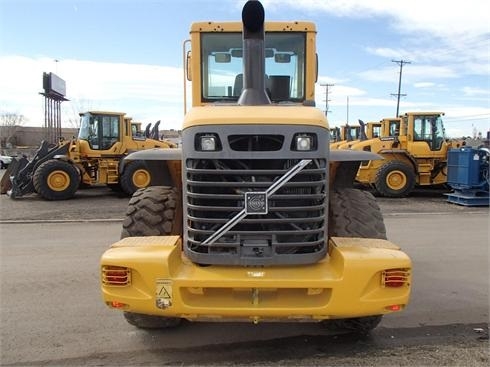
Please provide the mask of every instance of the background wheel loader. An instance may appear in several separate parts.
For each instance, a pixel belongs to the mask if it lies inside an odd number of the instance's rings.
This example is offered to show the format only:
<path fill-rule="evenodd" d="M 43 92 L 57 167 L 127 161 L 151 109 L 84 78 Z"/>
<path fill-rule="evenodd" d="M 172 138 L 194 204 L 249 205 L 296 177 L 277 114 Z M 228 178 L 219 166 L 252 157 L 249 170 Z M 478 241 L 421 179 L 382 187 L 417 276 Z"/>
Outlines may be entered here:
<path fill-rule="evenodd" d="M 335 140 L 330 142 L 330 150 L 337 149 L 341 146 L 343 146 L 348 143 L 354 141 L 358 141 L 361 137 L 362 126 L 360 125 L 355 126 L 346 124 L 334 129 L 336 133 Z"/>
<path fill-rule="evenodd" d="M 174 143 L 145 137 L 145 133 L 141 131 L 141 124 L 133 121 L 123 113 L 93 111 L 80 114 L 81 122 L 78 138 L 60 142 L 56 147 L 50 147 L 44 141 L 30 162 L 25 157 L 13 163 L 4 177 L 11 180 L 11 186 L 7 192 L 12 199 L 34 192 L 48 200 L 62 200 L 72 198 L 80 187 L 88 187 L 93 185 L 104 184 L 115 190 L 119 190 L 129 195 L 133 194 L 137 189 L 157 184 L 169 184 L 168 175 L 156 167 L 152 167 L 151 162 L 133 161 L 121 164 L 122 158 L 135 151 L 156 148 L 165 148 L 175 147 Z M 151 136 L 158 138 L 152 130 Z M 3 181 L 2 188 L 7 184 Z"/>
<path fill-rule="evenodd" d="M 311 22 L 264 22 L 264 10 L 259 1 L 248 1 L 243 7 L 242 22 L 201 22 L 192 24 L 185 54 L 184 69 L 188 80 L 192 82 L 192 107 L 184 117 L 182 149 L 158 149 L 133 153 L 128 158 L 160 162 L 160 167 L 181 167 L 182 175 L 175 175 L 172 186 L 157 186 L 138 190 L 130 200 L 120 239 L 101 256 L 100 272 L 103 300 L 110 308 L 122 311 L 127 321 L 140 328 L 176 327 L 182 320 L 201 321 L 241 321 L 257 323 L 264 321 L 308 321 L 363 332 L 376 328 L 383 315 L 403 310 L 408 303 L 411 286 L 411 260 L 399 247 L 386 239 L 386 230 L 379 207 L 371 193 L 353 188 L 353 182 L 361 160 L 375 160 L 377 156 L 368 152 L 345 150 L 329 150 L 329 128 L 324 113 L 313 106 L 317 64 L 315 44 L 316 28 Z"/>
<path fill-rule="evenodd" d="M 442 117 L 444 112 L 408 112 L 397 118 L 386 118 L 382 120 L 382 131 L 380 137 L 357 142 L 349 148 L 353 150 L 368 151 L 382 156 L 384 160 L 364 161 L 361 165 L 356 177 L 356 181 L 374 188 L 378 194 L 388 197 L 401 197 L 409 195 L 416 186 L 441 185 L 447 183 L 447 170 L 448 150 L 453 147 L 453 143 L 446 138 Z"/>
<path fill-rule="evenodd" d="M 371 122 L 365 123 L 361 120 L 359 120 L 359 132 L 356 138 L 351 137 L 350 140 L 347 140 L 339 145 L 335 145 L 333 148 L 340 149 L 347 149 L 359 142 L 378 137 L 380 136 L 381 132 L 382 122 Z M 332 149 L 332 144 L 331 147 Z"/>

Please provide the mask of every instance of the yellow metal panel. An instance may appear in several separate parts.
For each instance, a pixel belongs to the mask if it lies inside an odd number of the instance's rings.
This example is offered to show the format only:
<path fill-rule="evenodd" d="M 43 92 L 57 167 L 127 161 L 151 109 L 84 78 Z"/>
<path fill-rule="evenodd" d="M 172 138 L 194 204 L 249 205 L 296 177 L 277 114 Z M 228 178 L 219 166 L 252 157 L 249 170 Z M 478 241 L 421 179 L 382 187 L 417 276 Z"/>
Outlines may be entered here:
<path fill-rule="evenodd" d="M 202 125 L 222 125 L 245 124 L 273 124 L 318 126 L 328 128 L 328 124 L 322 111 L 314 107 L 296 106 L 282 106 L 267 105 L 263 106 L 219 106 L 219 108 L 212 106 L 208 106 L 196 107 L 190 110 L 185 117 L 183 128 Z"/>
<path fill-rule="evenodd" d="M 152 246 L 174 246 L 180 243 L 180 236 L 149 236 L 147 237 L 127 237 L 111 245 L 111 248 L 124 247 Z"/>
<path fill-rule="evenodd" d="M 329 256 L 316 264 L 292 266 L 277 266 L 254 268 L 235 266 L 201 266 L 191 263 L 182 253 L 178 236 L 166 237 L 137 237 L 123 240 L 103 254 L 101 265 L 123 266 L 131 269 L 131 284 L 125 287 L 102 286 L 103 298 L 109 306 L 113 302 L 124 304 L 126 310 L 139 313 L 180 317 L 196 320 L 248 320 L 256 322 L 260 320 L 319 320 L 329 318 L 355 317 L 388 313 L 388 305 L 399 305 L 401 309 L 407 304 L 410 292 L 410 278 L 404 286 L 396 288 L 383 287 L 381 279 L 382 272 L 387 269 L 404 269 L 410 274 L 411 263 L 407 255 L 397 249 L 398 247 L 390 242 L 367 239 L 331 239 Z"/>
<path fill-rule="evenodd" d="M 356 238 L 340 237 L 332 237 L 331 240 L 337 247 L 346 248 L 354 248 L 358 247 L 360 248 L 364 247 L 369 248 L 380 248 L 400 250 L 400 247 L 387 240 L 377 239 Z"/>
<path fill-rule="evenodd" d="M 196 22 L 191 25 L 190 32 L 242 32 L 242 22 L 224 22 L 210 21 L 208 22 Z M 265 22 L 264 27 L 266 32 L 286 32 L 284 31 L 316 32 L 316 27 L 314 23 L 305 21 L 287 21 L 283 22 Z"/>

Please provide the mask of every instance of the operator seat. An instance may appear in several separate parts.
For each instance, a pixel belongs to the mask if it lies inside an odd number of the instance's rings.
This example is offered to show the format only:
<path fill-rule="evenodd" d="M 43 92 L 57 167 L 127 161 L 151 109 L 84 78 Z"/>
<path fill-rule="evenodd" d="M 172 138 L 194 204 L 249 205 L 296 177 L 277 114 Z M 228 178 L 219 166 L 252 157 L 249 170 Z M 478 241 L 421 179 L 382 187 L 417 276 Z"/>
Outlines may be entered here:
<path fill-rule="evenodd" d="M 239 97 L 242 91 L 243 87 L 243 75 L 244 74 L 240 73 L 235 76 L 235 80 L 233 88 L 233 97 Z M 265 77 L 265 83 L 266 91 L 269 97 L 270 99 L 271 97 L 271 83 L 270 79 L 266 74 Z"/>
<path fill-rule="evenodd" d="M 241 73 L 236 75 L 233 90 L 233 96 L 235 97 L 239 97 L 242 91 L 243 87 L 243 74 Z"/>
<path fill-rule="evenodd" d="M 286 75 L 272 75 L 269 77 L 270 95 L 272 101 L 280 101 L 289 100 L 290 96 L 290 76 Z"/>

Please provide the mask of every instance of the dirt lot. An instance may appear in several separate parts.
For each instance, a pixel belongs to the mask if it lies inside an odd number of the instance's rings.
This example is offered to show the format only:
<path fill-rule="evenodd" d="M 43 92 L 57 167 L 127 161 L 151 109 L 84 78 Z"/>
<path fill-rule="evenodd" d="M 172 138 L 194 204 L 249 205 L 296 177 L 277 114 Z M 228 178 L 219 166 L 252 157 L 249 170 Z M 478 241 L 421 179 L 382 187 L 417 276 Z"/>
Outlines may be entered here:
<path fill-rule="evenodd" d="M 238 341 L 213 342 L 205 343 L 202 339 L 219 337 L 231 326 L 212 326 L 188 325 L 175 335 L 176 340 L 182 339 L 185 347 L 176 347 L 168 344 L 169 333 L 136 331 L 111 314 L 122 341 L 126 340 L 139 349 L 97 352 L 94 346 L 94 352 L 78 357 L 60 358 L 54 355 L 49 359 L 1 358 L 3 366 L 46 365 L 163 365 L 188 366 L 209 365 L 232 366 L 244 365 L 257 366 L 395 366 L 487 366 L 489 361 L 488 320 L 476 323 L 459 322 L 455 320 L 441 325 L 419 325 L 415 327 L 393 326 L 388 323 L 376 329 L 369 337 L 356 337 L 349 335 L 313 334 L 307 331 L 277 336 Z M 122 219 L 129 199 L 118 195 L 105 188 L 92 188 L 79 191 L 74 199 L 61 202 L 47 202 L 33 194 L 13 201 L 5 195 L 0 196 L 0 224 L 4 230 L 12 231 L 21 223 L 72 223 L 86 222 L 85 230 L 99 222 L 115 225 Z M 378 199 L 381 208 L 389 223 L 403 222 L 397 218 L 428 220 L 446 215 L 451 218 L 461 216 L 488 216 L 488 208 L 476 207 L 465 207 L 447 203 L 442 190 L 422 190 L 405 199 Z M 272 328 L 265 325 L 252 326 L 237 326 L 235 334 L 244 331 L 258 335 L 265 334 Z M 2 241 L 2 264 L 5 268 L 5 249 L 8 244 Z M 186 345 L 186 341 L 193 340 L 197 337 L 202 345 Z M 2 292 L 2 309 L 6 311 L 5 302 L 7 295 Z M 468 234 L 460 233 L 461 238 L 472 241 Z M 404 234 L 409 236 L 414 228 L 407 228 Z M 425 264 L 419 263 L 417 271 L 423 271 Z M 5 319 L 2 314 L 2 324 L 14 322 Z M 99 299 L 90 307 L 99 307 Z M 41 333 L 32 325 L 32 333 Z M 1 284 L 4 291 L 11 284 Z M 437 313 L 437 309 L 432 308 L 425 311 Z M 398 236 L 403 236 L 403 230 L 397 230 Z M 100 312 L 106 318 L 106 309 Z M 67 339 L 79 337 L 66 335 Z M 2 354 L 13 355 L 4 350 Z M 71 289 L 71 284 L 66 284 L 67 289 Z M 73 329 L 67 333 L 76 334 Z M 470 299 L 461 301 L 472 303 Z M 204 338 L 198 336 L 203 332 Z"/>
<path fill-rule="evenodd" d="M 14 200 L 10 200 L 7 195 L 0 195 L 1 210 L 0 215 L 0 221 L 41 221 L 48 220 L 52 221 L 109 220 L 117 220 L 123 218 L 129 198 L 118 194 L 105 187 L 94 187 L 78 191 L 73 199 L 61 202 L 53 202 L 45 201 L 36 194 L 30 194 Z M 466 213 L 470 211 L 487 212 L 488 208 L 476 207 L 471 208 L 448 203 L 444 195 L 447 190 L 441 189 L 426 189 L 417 191 L 408 198 L 391 199 L 385 198 L 376 198 L 384 215 L 396 215 L 400 213 L 411 213 L 415 215 L 419 213 Z"/>

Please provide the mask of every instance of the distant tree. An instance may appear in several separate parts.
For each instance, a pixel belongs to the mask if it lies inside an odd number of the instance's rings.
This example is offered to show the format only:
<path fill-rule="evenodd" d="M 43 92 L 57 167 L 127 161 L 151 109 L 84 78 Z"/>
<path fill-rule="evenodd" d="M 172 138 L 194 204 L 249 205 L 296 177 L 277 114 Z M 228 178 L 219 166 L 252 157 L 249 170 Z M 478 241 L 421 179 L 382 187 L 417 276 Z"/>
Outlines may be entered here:
<path fill-rule="evenodd" d="M 16 143 L 15 134 L 19 127 L 23 125 L 26 121 L 26 117 L 20 114 L 6 112 L 0 114 L 0 146 L 3 148 L 7 147 Z"/>
<path fill-rule="evenodd" d="M 92 101 L 85 99 L 82 98 L 78 99 L 73 99 L 68 102 L 65 106 L 64 111 L 65 121 L 68 123 L 69 127 L 76 128 L 80 128 L 80 118 L 79 114 L 88 111 L 92 109 Z"/>

